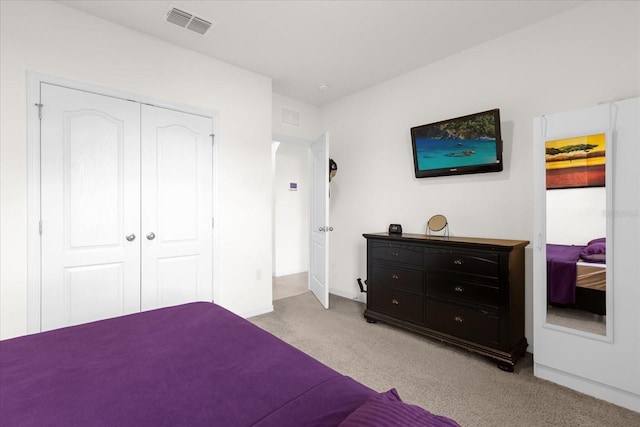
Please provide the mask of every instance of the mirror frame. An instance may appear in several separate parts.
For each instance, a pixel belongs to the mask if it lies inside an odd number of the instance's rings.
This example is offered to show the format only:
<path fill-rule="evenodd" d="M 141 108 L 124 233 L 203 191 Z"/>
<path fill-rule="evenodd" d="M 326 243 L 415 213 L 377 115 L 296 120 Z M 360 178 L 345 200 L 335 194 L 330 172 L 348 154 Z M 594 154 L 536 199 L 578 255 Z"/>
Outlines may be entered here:
<path fill-rule="evenodd" d="M 440 214 L 439 214 L 432 216 L 429 220 L 427 224 L 428 225 L 428 229 L 432 231 L 440 231 L 446 227 L 448 223 L 446 217 Z"/>
<path fill-rule="evenodd" d="M 599 134 L 605 134 L 605 171 L 606 205 L 603 214 L 606 218 L 606 236 L 607 240 L 606 255 L 606 287 L 605 304 L 606 310 L 605 335 L 598 334 L 555 324 L 548 322 L 548 308 L 545 304 L 543 324 L 544 328 L 605 342 L 613 342 L 613 295 L 614 291 L 613 280 L 613 264 L 614 255 L 612 239 L 613 235 L 613 201 L 614 185 L 613 174 L 614 144 L 613 135 L 610 129 L 598 131 L 590 130 L 580 134 L 573 133 L 565 135 L 561 134 L 548 135 L 545 128 L 542 132 L 540 141 L 534 141 L 535 145 L 542 143 L 537 149 L 542 152 L 541 161 L 536 164 L 535 168 L 543 168 L 542 177 L 536 184 L 542 187 L 542 216 L 543 220 L 540 226 L 543 233 L 538 233 L 538 245 L 541 250 L 541 256 L 545 260 L 544 265 L 546 274 L 547 213 L 546 165 L 544 151 L 547 141 Z M 548 301 L 547 296 L 546 278 L 543 292 L 545 302 Z M 543 125 L 545 120 L 543 115 Z"/>

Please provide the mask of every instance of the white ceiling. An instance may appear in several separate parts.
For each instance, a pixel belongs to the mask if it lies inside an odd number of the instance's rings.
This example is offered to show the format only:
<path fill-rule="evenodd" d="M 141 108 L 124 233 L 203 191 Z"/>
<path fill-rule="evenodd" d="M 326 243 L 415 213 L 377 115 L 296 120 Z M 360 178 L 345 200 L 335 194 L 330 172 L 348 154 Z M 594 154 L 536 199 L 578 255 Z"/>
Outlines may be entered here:
<path fill-rule="evenodd" d="M 59 0 L 64 4 L 87 13 L 272 78 L 274 92 L 315 105 L 321 105 L 382 82 L 577 6 L 584 1 L 504 0 L 460 0 L 438 1 L 433 0 L 323 1 L 233 1 L 79 0 Z M 166 15 L 171 5 L 217 23 L 204 36 L 167 22 Z M 327 91 L 319 90 L 321 83 L 330 86 Z"/>

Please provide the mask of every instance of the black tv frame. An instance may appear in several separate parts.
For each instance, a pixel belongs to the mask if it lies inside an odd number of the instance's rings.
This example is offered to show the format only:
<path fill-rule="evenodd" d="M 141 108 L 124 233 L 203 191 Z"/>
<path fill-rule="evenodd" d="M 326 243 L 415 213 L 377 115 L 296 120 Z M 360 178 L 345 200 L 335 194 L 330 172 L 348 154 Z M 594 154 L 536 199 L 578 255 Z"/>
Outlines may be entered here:
<path fill-rule="evenodd" d="M 489 110 L 458 117 L 418 126 L 411 128 L 412 149 L 414 165 L 414 170 L 416 178 L 420 178 L 444 176 L 481 173 L 494 172 L 499 172 L 503 170 L 503 143 L 501 135 L 500 116 L 500 110 L 498 108 Z M 494 129 L 496 157 L 496 161 L 492 163 L 481 163 L 470 165 L 462 165 L 451 167 L 424 169 L 419 169 L 418 149 L 416 141 L 422 135 L 436 132 L 443 132 L 439 129 L 444 125 L 471 120 L 485 115 L 492 115 L 494 120 Z M 464 139 L 446 138 L 453 140 L 464 141 Z M 455 156 L 455 152 L 450 155 Z"/>

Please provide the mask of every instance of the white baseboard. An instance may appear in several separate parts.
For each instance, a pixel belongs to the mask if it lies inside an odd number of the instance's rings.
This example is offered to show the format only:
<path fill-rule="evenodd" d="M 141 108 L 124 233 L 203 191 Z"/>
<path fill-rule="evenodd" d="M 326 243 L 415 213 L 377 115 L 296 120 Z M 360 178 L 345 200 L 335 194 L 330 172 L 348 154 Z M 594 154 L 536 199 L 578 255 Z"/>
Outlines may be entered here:
<path fill-rule="evenodd" d="M 616 388 L 564 372 L 540 364 L 534 363 L 534 376 L 544 379 L 580 392 L 634 411 L 640 412 L 640 395 Z"/>
<path fill-rule="evenodd" d="M 341 290 L 337 289 L 334 289 L 330 288 L 328 293 L 332 294 L 345 298 L 353 300 L 356 300 L 363 303 L 366 303 L 366 294 L 364 293 L 357 293 L 345 292 Z"/>
<path fill-rule="evenodd" d="M 272 305 L 256 310 L 254 310 L 247 312 L 240 313 L 239 316 L 245 318 L 245 319 L 272 312 L 274 311 L 274 309 L 273 305 Z"/>
<path fill-rule="evenodd" d="M 304 273 L 308 273 L 308 268 L 302 267 L 298 268 L 290 269 L 282 269 L 275 271 L 274 269 L 272 276 L 273 277 L 280 277 Z"/>

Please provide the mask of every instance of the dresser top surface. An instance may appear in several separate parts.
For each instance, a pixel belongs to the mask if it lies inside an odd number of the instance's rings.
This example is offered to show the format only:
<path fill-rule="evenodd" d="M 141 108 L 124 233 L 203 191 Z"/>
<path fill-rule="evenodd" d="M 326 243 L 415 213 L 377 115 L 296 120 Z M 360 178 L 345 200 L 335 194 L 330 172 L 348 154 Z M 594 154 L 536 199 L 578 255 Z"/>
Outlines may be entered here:
<path fill-rule="evenodd" d="M 397 234 L 385 232 L 378 233 L 366 233 L 362 235 L 368 239 L 379 239 L 391 241 L 410 242 L 440 245 L 460 246 L 462 247 L 479 246 L 510 249 L 523 248 L 531 242 L 524 240 L 519 240 L 499 239 L 487 238 L 465 237 L 451 236 L 416 234 L 407 233 Z"/>

